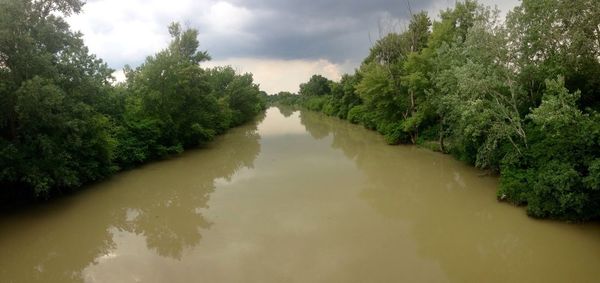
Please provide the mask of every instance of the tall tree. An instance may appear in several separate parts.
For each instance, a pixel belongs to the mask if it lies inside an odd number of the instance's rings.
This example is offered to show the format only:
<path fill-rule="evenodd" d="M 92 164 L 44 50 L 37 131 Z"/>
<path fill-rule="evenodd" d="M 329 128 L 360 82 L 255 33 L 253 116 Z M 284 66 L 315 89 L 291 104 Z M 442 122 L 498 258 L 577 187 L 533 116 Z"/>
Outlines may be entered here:
<path fill-rule="evenodd" d="M 329 94 L 331 91 L 330 84 L 330 80 L 320 75 L 313 75 L 308 82 L 300 85 L 300 89 L 299 94 L 305 96 L 321 96 Z"/>
<path fill-rule="evenodd" d="M 590 106 L 598 110 L 600 106 L 598 98 L 600 87 L 600 9 L 594 0 L 577 0 L 573 1 L 559 0 L 524 0 L 522 4 L 509 13 L 507 20 L 507 26 L 510 32 L 512 52 L 519 54 L 518 67 L 521 71 L 520 76 L 521 83 L 527 86 L 532 104 L 539 104 L 543 92 L 546 85 L 544 80 L 560 75 L 564 76 L 566 87 L 574 91 L 578 89 L 582 91 L 582 98 L 580 102 L 583 108 Z"/>
<path fill-rule="evenodd" d="M 0 142 L 2 149 L 0 183 L 7 184 L 3 188 L 31 188 L 34 195 L 48 195 L 53 188 L 72 188 L 107 175 L 111 172 L 111 150 L 113 142 L 108 132 L 107 118 L 95 110 L 94 105 L 106 92 L 109 87 L 111 70 L 100 60 L 89 54 L 81 38 L 81 34 L 71 32 L 68 25 L 61 16 L 79 12 L 83 4 L 80 0 L 46 1 L 9 0 L 0 2 L 0 102 Z"/>

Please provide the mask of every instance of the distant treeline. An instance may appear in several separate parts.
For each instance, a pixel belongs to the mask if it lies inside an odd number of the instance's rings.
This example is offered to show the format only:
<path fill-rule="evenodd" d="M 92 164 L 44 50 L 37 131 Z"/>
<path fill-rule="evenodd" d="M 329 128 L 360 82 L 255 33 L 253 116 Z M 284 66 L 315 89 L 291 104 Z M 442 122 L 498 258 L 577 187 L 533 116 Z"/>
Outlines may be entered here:
<path fill-rule="evenodd" d="M 126 82 L 113 85 L 112 70 L 101 60 L 90 54 L 83 42 L 80 33 L 72 32 L 62 16 L 80 12 L 83 2 L 77 0 L 3 0 L 0 5 L 0 202 L 8 203 L 18 199 L 45 198 L 78 188 L 84 184 L 102 179 L 117 171 L 171 155 L 206 142 L 230 128 L 248 121 L 265 108 L 266 93 L 260 91 L 251 74 L 237 74 L 230 66 L 204 70 L 198 63 L 210 59 L 208 53 L 199 51 L 198 32 L 193 29 L 183 29 L 176 22 L 168 26 L 172 41 L 167 48 L 150 57 L 138 68 L 125 67 Z"/>
<path fill-rule="evenodd" d="M 316 75 L 300 86 L 299 95 L 281 93 L 269 99 L 274 102 L 298 105 L 357 123 L 382 133 L 389 144 L 406 143 L 417 144 L 452 154 L 460 159 L 485 169 L 500 172 L 501 178 L 498 199 L 526 206 L 531 216 L 576 220 L 600 219 L 600 6 L 596 0 L 524 0 L 501 21 L 497 10 L 486 7 L 475 1 L 459 1 L 455 7 L 440 12 L 439 20 L 433 21 L 423 12 L 413 15 L 405 32 L 388 34 L 375 43 L 368 56 L 354 74 L 345 74 L 338 83 Z"/>

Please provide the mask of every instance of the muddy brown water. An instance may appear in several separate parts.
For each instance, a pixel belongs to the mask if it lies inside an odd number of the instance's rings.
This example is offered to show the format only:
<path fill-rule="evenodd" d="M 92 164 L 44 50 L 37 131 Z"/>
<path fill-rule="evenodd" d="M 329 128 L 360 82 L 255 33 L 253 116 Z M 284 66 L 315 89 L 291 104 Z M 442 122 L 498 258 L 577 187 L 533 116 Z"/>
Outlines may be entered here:
<path fill-rule="evenodd" d="M 447 156 L 410 146 L 387 146 L 379 135 L 349 123 L 315 113 L 270 108 L 261 120 L 229 131 L 205 148 L 190 151 L 178 157 L 154 163 L 123 173 L 74 195 L 32 208 L 0 215 L 0 282 L 600 282 L 600 226 L 596 223 L 582 225 L 530 219 L 523 209 L 497 202 L 495 196 L 498 180 L 493 177 L 482 177 L 479 171 Z"/>

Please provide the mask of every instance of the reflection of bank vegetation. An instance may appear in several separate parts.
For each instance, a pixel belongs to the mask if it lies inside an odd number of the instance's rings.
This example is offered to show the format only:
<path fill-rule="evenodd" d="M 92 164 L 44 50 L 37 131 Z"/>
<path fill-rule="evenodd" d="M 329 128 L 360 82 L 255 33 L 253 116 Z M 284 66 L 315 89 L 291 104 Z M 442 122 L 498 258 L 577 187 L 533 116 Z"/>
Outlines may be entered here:
<path fill-rule="evenodd" d="M 4 246 L 3 256 L 0 260 L 0 278 L 16 278 L 24 282 L 68 282 L 82 280 L 82 270 L 97 263 L 99 258 L 118 252 L 114 237 L 121 232 L 131 233 L 143 238 L 148 248 L 161 256 L 181 259 L 183 251 L 200 244 L 202 229 L 210 229 L 212 223 L 202 215 L 201 210 L 206 207 L 211 194 L 215 188 L 215 180 L 221 178 L 230 179 L 240 168 L 251 167 L 260 151 L 259 137 L 255 124 L 235 128 L 230 134 L 219 139 L 217 143 L 209 145 L 210 150 L 196 150 L 173 159 L 145 166 L 139 170 L 132 170 L 101 184 L 95 185 L 83 194 L 58 200 L 52 203 L 25 211 L 7 221 L 0 220 L 0 243 Z M 44 219 L 50 223 L 53 217 L 64 217 L 63 224 L 47 228 L 42 222 L 29 227 L 30 219 Z M 28 241 L 17 245 L 9 245 L 1 235 L 9 235 Z M 18 249 L 21 244 L 36 252 L 25 255 Z M 13 235 L 21 232 L 22 238 Z M 79 209 L 86 214 L 78 214 Z M 65 241 L 69 244 L 58 244 Z M 13 277 L 2 276 L 9 274 Z"/>
<path fill-rule="evenodd" d="M 530 274 L 535 267 L 543 270 L 547 264 L 561 265 L 566 270 L 580 270 L 584 268 L 586 272 L 558 272 L 555 281 L 586 281 L 595 271 L 591 264 L 565 263 L 563 258 L 551 258 L 540 260 L 539 255 L 548 248 L 540 243 L 541 233 L 551 226 L 551 230 L 562 233 L 581 228 L 565 223 L 545 223 L 522 217 L 511 208 L 497 203 L 489 194 L 497 185 L 496 177 L 478 177 L 478 170 L 444 155 L 415 147 L 405 147 L 399 148 L 386 146 L 382 137 L 355 125 L 311 111 L 300 110 L 301 125 L 316 139 L 331 138 L 331 147 L 340 150 L 348 158 L 354 161 L 358 169 L 366 175 L 368 180 L 360 193 L 360 197 L 367 201 L 376 211 L 387 218 L 409 224 L 412 237 L 418 244 L 418 252 L 438 262 L 452 282 L 478 281 L 484 276 L 499 282 L 521 281 L 523 274 Z M 580 246 L 559 246 L 557 252 L 575 255 L 589 253 L 589 247 L 584 244 Z M 589 234 L 583 235 L 582 240 L 595 242 L 600 233 L 598 227 L 590 226 Z M 476 274 L 476 269 L 485 270 L 486 275 Z M 464 259 L 477 260 L 472 262 Z"/>

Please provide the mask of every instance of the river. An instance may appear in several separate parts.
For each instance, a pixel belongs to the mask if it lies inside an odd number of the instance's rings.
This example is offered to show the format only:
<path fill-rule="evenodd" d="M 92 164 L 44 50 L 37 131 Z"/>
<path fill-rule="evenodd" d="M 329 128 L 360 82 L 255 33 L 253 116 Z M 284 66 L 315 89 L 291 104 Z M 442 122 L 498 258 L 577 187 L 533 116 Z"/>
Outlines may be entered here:
<path fill-rule="evenodd" d="M 498 180 L 448 156 L 411 146 L 387 146 L 381 136 L 355 125 L 316 113 L 271 108 L 255 122 L 234 129 L 203 148 L 189 151 L 179 156 L 124 172 L 80 192 L 48 203 L 0 215 L 0 282 L 478 282 L 597 282 L 600 278 L 600 225 L 594 223 L 582 225 L 532 219 L 526 216 L 524 209 L 497 202 L 495 196 Z"/>

